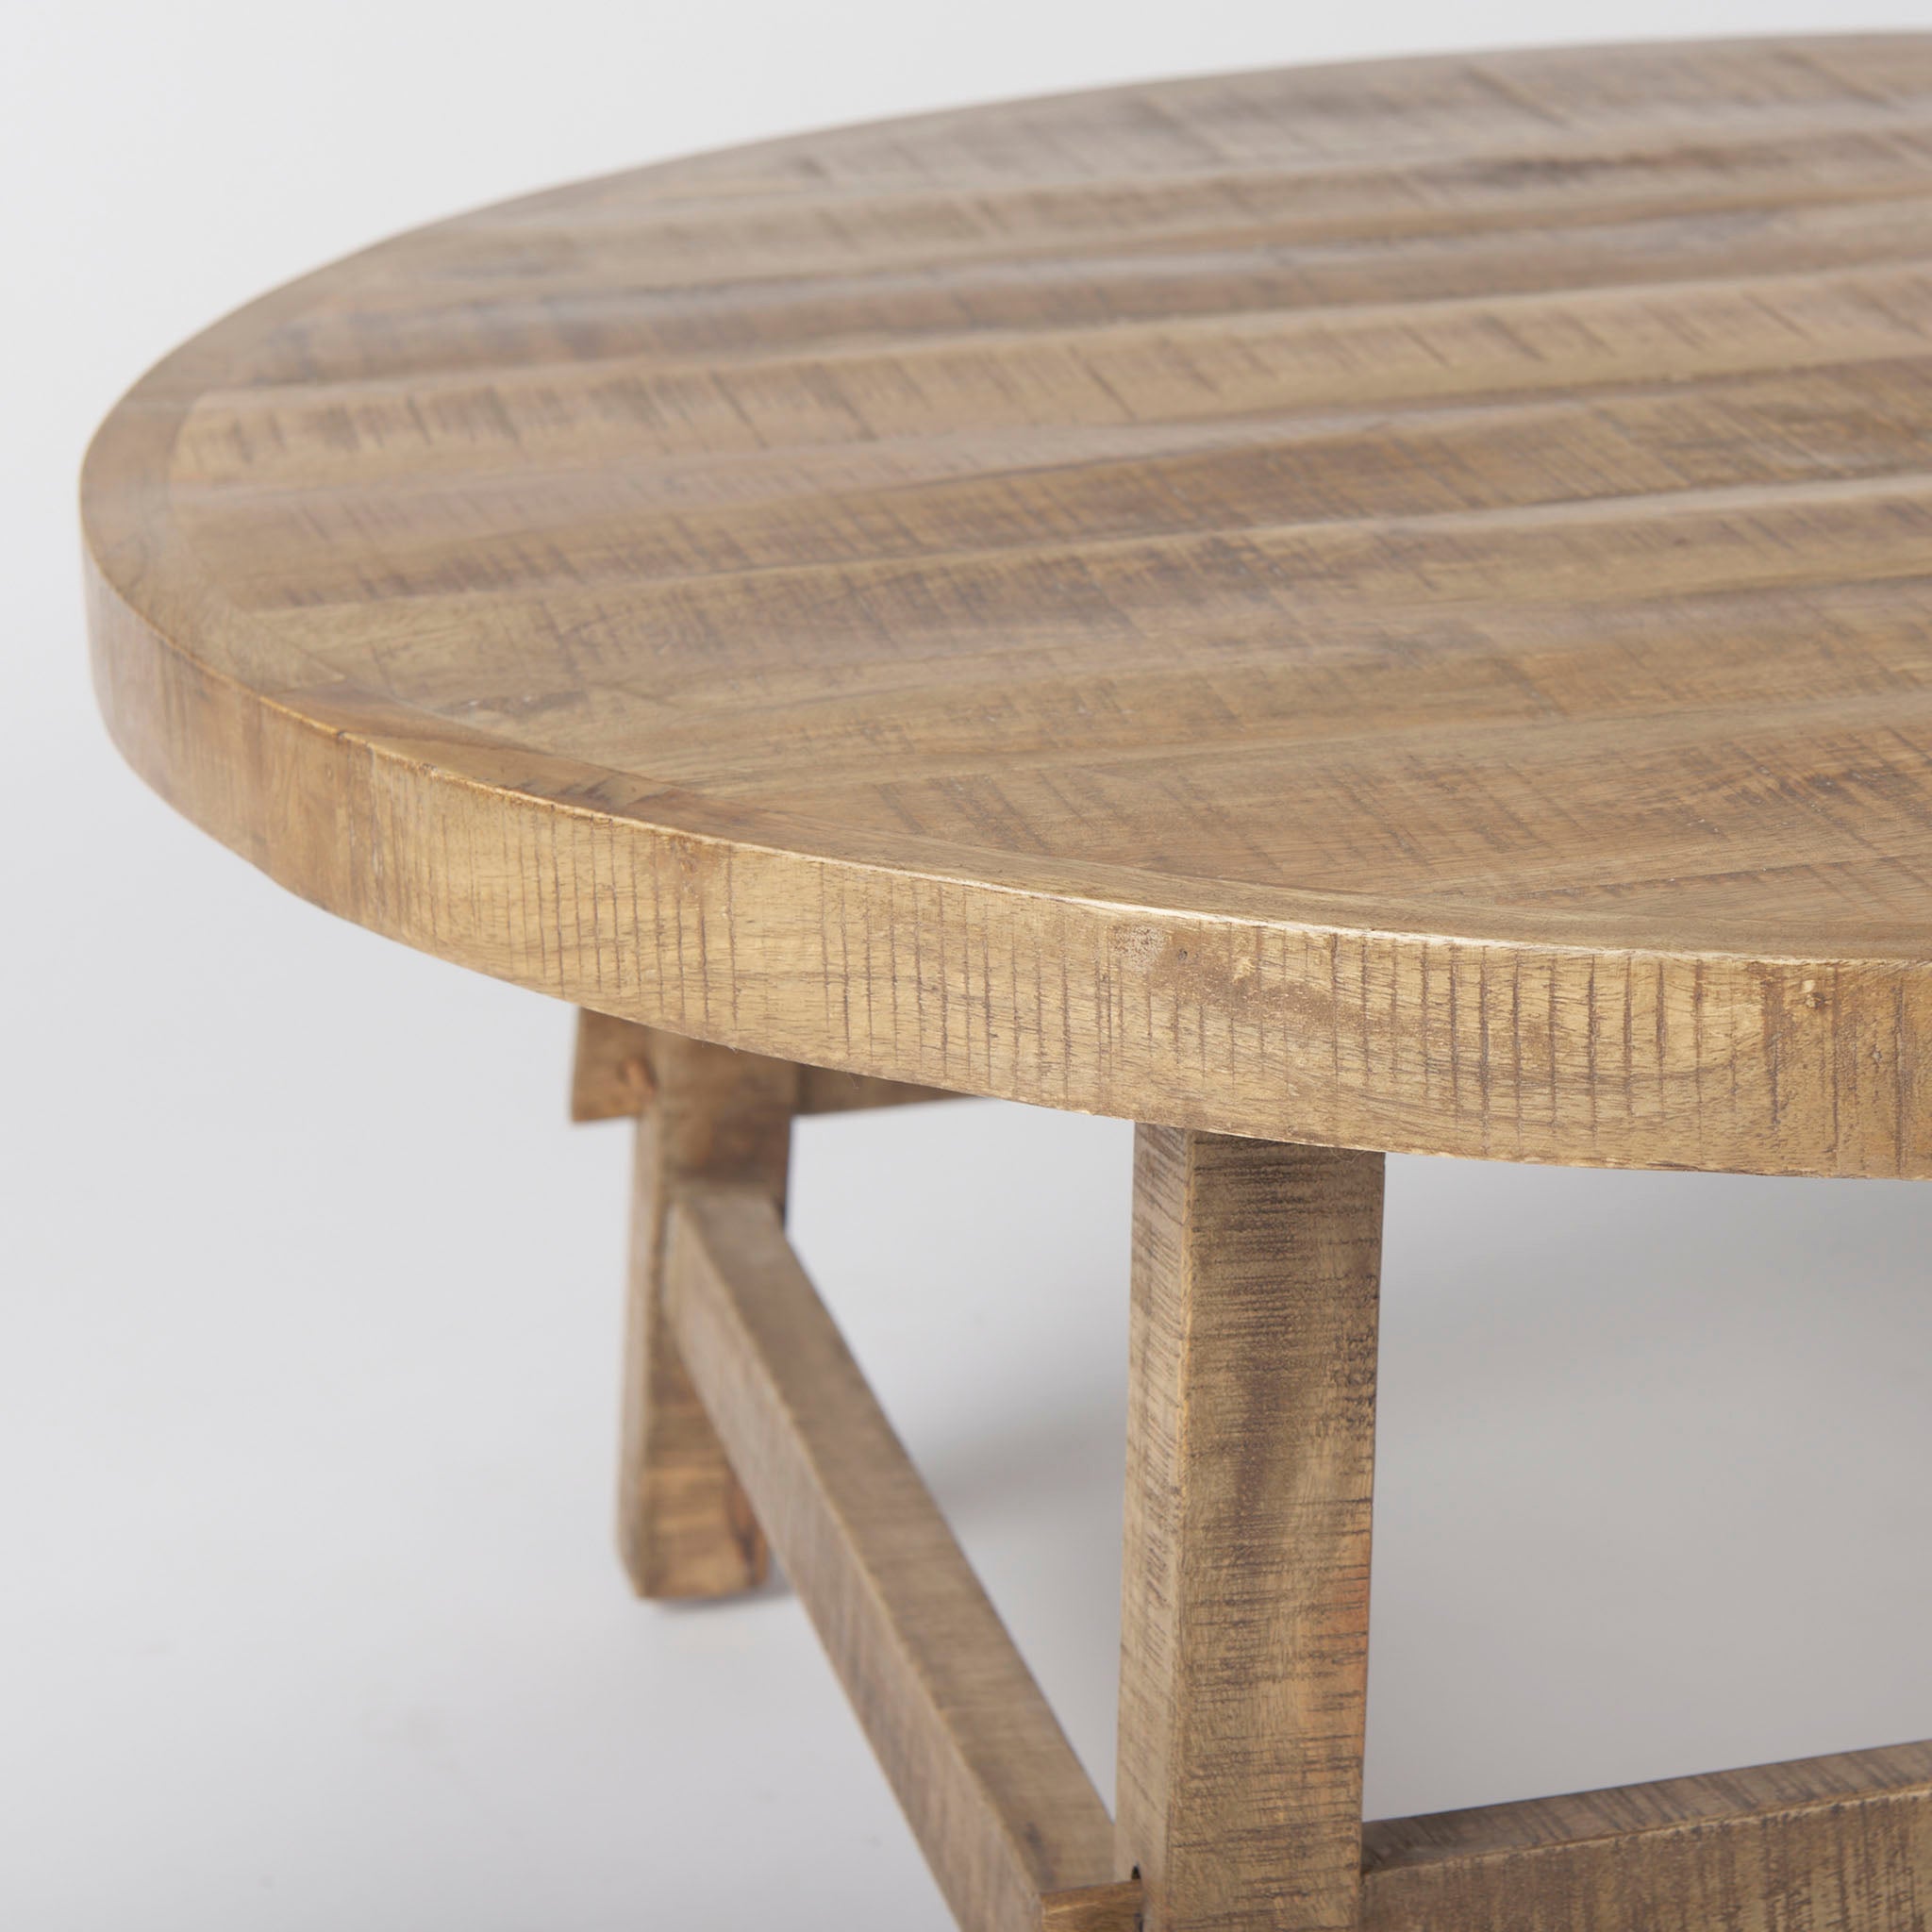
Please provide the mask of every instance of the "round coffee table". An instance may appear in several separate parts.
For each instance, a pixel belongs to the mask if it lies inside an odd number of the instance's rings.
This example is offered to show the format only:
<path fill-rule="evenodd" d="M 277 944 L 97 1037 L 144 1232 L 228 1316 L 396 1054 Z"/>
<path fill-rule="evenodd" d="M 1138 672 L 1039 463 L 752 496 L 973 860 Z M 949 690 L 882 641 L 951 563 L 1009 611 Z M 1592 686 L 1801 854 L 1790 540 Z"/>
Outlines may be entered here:
<path fill-rule="evenodd" d="M 408 943 L 581 1005 L 576 1114 L 640 1116 L 622 1541 L 644 1594 L 726 1595 L 783 1557 L 960 1922 L 971 1928 L 1623 1928 L 1920 1927 L 1932 1911 L 1932 1745 L 1363 1827 L 1360 1796 L 1382 1152 L 1800 1174 L 1932 1174 L 1932 37 L 1498 54 L 1191 80 L 825 133 L 652 168 L 492 208 L 375 247 L 246 308 L 160 363 L 102 428 L 84 476 L 95 675 L 117 743 L 168 800 L 295 891 Z M 995 1094 L 1139 1120 L 1118 1819 L 1110 1821 L 786 1244 L 781 1217 L 792 1116 L 945 1092 Z"/>

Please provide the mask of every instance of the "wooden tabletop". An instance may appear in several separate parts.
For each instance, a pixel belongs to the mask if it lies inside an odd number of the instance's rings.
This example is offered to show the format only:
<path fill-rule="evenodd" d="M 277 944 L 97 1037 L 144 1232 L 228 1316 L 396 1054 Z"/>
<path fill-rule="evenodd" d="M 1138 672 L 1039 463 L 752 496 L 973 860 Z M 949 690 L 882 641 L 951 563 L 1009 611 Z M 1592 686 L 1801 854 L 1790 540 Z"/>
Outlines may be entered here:
<path fill-rule="evenodd" d="M 1488 55 L 1189 80 L 819 134 L 593 181 L 442 224 L 351 258 L 237 313 L 158 365 L 108 420 L 83 482 L 97 682 L 122 750 L 180 809 L 302 894 L 419 947 L 593 1008 L 818 1064 L 1252 1136 L 1572 1162 L 1924 1176 L 1932 1160 L 1932 36 Z"/>

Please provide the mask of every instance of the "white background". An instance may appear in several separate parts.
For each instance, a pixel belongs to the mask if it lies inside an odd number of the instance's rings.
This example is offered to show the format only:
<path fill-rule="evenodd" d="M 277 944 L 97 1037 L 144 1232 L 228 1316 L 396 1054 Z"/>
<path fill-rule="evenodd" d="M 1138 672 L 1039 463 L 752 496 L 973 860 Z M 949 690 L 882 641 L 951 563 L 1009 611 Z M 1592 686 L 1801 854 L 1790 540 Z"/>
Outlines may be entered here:
<path fill-rule="evenodd" d="M 374 940 L 282 895 L 147 797 L 109 753 L 85 690 L 72 491 L 85 435 L 120 390 L 171 343 L 261 288 L 399 226 L 566 177 L 807 125 L 1176 71 L 1557 38 L 1927 24 L 1924 6 L 1700 0 L 1300 8 L 1214 0 L 977 0 L 972 5 L 334 0 L 328 6 L 0 0 L 0 616 L 5 622 L 0 880 L 0 1926 L 24 1932 L 596 1932 L 622 1927 L 941 1928 L 945 1916 L 790 1597 L 670 1612 L 628 1600 L 608 1538 L 626 1128 L 563 1125 L 568 1012 Z M 1384 1815 L 1931 1735 L 1932 1190 L 1395 1162 L 1391 1171 L 1368 1808 Z M 1110 1787 L 1129 1131 L 1121 1124 L 976 1103 L 805 1124 L 794 1189 L 798 1240 L 1102 1786 Z"/>

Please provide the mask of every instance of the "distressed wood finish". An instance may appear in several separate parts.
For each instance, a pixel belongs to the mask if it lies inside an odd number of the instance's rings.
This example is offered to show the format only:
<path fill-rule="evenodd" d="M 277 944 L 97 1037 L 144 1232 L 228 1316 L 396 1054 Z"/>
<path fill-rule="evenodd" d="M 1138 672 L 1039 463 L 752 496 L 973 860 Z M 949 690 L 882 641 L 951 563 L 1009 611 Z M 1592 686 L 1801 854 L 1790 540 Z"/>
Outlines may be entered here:
<path fill-rule="evenodd" d="M 782 1215 L 798 1071 L 788 1063 L 655 1032 L 643 1041 L 643 1069 L 636 1083 L 650 1095 L 637 1128 L 630 1272 L 623 1375 L 623 1424 L 619 1491 L 619 1543 L 633 1586 L 645 1597 L 708 1597 L 732 1593 L 760 1582 L 768 1566 L 762 1534 L 688 1374 L 665 1318 L 663 1293 L 673 1209 L 687 1189 L 700 1182 L 746 1184 Z"/>
<path fill-rule="evenodd" d="M 570 1118 L 575 1124 L 638 1116 L 647 1108 L 655 1092 L 649 1055 L 650 1029 L 585 1009 L 578 1010 L 570 1093 Z"/>
<path fill-rule="evenodd" d="M 1119 1881 L 1046 1894 L 1041 1902 L 1041 1932 L 1141 1932 L 1142 1890 L 1138 1881 Z"/>
<path fill-rule="evenodd" d="M 1932 1745 L 1370 1826 L 1360 1817 L 1382 1155 L 1366 1149 L 1789 1174 L 1932 1175 L 1932 35 L 1485 55 L 1174 82 L 817 134 L 580 184 L 403 236 L 265 297 L 176 351 L 123 399 L 90 450 L 82 488 L 95 686 L 125 755 L 175 806 L 298 892 L 382 933 L 582 1006 L 574 1115 L 639 1117 L 622 1508 L 625 1562 L 646 1595 L 724 1595 L 764 1574 L 764 1521 L 967 1932 L 1924 1932 L 1932 1912 Z M 1111 1823 L 782 1236 L 794 1115 L 977 1091 L 1168 1124 L 1139 1129 L 1118 1824 Z"/>
<path fill-rule="evenodd" d="M 1361 1789 L 1383 1157 L 1279 1145 L 1143 1125 L 1137 1137 L 1126 1535 L 1124 1569 L 1117 1865 L 1145 1882 L 1147 1932 L 1347 1932 L 1357 1924 L 1362 1847 Z"/>
<path fill-rule="evenodd" d="M 161 363 L 114 412 L 91 452 L 83 486 L 98 689 L 123 750 L 178 807 L 307 897 L 445 957 L 638 1022 L 865 1074 L 1266 1138 L 1548 1160 L 1856 1174 L 1932 1174 L 1932 39 L 1898 37 L 1491 55 L 1200 79 L 814 135 L 594 181 L 443 224 L 359 255 L 244 309 Z"/>
<path fill-rule="evenodd" d="M 571 1095 L 571 1118 L 577 1123 L 635 1116 L 649 1105 L 653 1091 L 650 1071 L 652 1029 L 586 1009 L 579 1011 Z M 961 1097 L 945 1091 L 829 1069 L 797 1066 L 795 1114 L 811 1115 Z"/>
<path fill-rule="evenodd" d="M 1932 1742 L 1370 1825 L 1367 1833 L 1363 1932 L 1705 1932 L 1721 1925 L 1727 1932 L 1921 1932 L 1932 1918 Z"/>
<path fill-rule="evenodd" d="M 1111 1830 L 1106 1810 L 785 1239 L 778 1215 L 764 1190 L 698 1188 L 683 1194 L 674 1217 L 667 1307 L 691 1374 L 847 1690 L 949 1904 L 967 1932 L 1034 1932 L 1041 1923 L 1102 1931 L 1119 1924 L 1123 1895 L 1111 1880 Z M 1043 1897 L 1098 1886 L 1101 1892 L 1058 1899 L 1048 1915 Z"/>

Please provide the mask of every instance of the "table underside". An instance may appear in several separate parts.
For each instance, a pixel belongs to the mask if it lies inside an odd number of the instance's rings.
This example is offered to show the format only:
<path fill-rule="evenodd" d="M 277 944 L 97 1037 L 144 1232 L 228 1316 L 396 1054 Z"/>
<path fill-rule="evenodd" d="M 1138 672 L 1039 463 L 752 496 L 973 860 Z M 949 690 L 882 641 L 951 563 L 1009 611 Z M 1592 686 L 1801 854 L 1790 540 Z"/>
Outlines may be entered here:
<path fill-rule="evenodd" d="M 1361 1817 L 1382 1156 L 1141 1126 L 1138 1138 L 1117 1818 L 1108 1813 L 784 1237 L 789 1124 L 795 1114 L 949 1097 L 723 1049 L 586 1012 L 580 1023 L 574 1116 L 640 1119 L 620 1526 L 631 1580 L 646 1597 L 728 1597 L 764 1576 L 769 1544 L 814 1623 L 951 1908 L 967 1932 L 1919 1932 L 1932 1907 L 1932 1741 L 1368 1825 Z"/>

